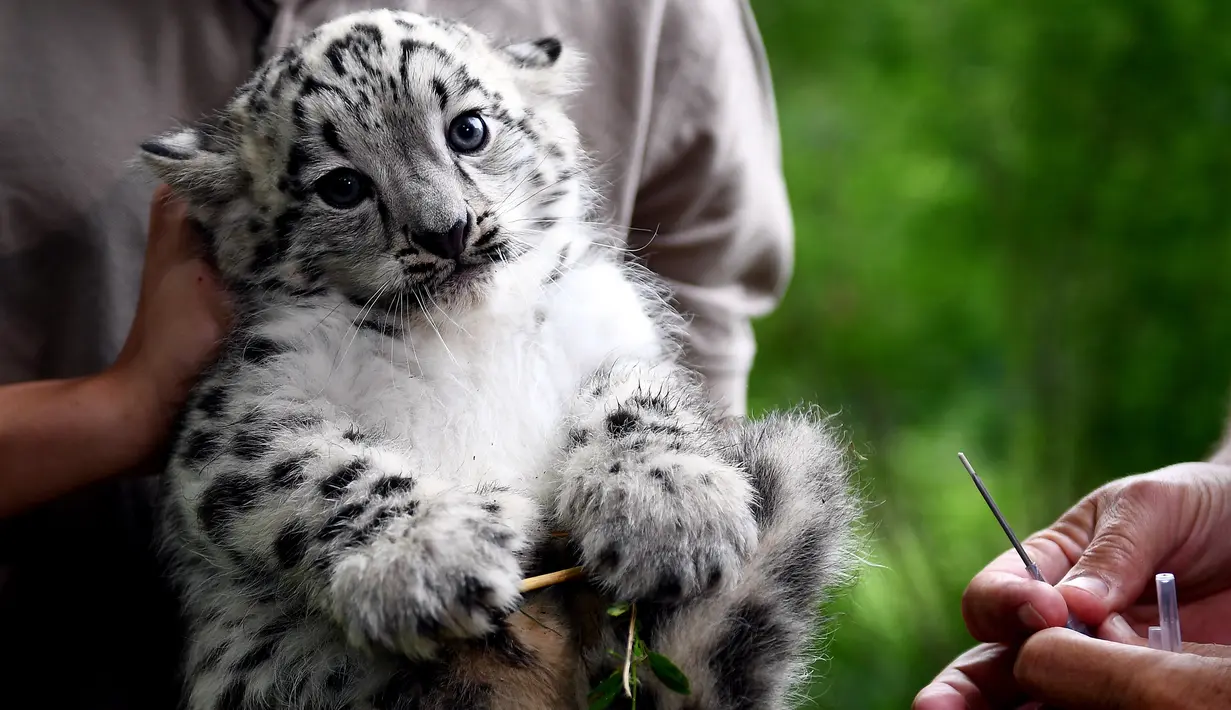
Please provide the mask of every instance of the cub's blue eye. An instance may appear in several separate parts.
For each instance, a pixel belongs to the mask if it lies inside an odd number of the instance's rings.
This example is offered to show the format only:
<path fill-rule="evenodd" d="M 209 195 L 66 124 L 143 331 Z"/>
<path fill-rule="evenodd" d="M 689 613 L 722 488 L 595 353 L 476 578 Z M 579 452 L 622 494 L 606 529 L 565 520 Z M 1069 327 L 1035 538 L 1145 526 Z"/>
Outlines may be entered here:
<path fill-rule="evenodd" d="M 488 137 L 487 126 L 481 117 L 474 113 L 468 113 L 457 116 L 451 123 L 447 135 L 448 145 L 455 151 L 459 153 L 473 153 L 485 147 Z"/>
<path fill-rule="evenodd" d="M 314 188 L 317 195 L 327 204 L 337 209 L 352 209 L 364 201 L 370 194 L 368 182 L 362 174 L 352 169 L 344 168 L 338 168 L 328 173 L 316 181 Z"/>

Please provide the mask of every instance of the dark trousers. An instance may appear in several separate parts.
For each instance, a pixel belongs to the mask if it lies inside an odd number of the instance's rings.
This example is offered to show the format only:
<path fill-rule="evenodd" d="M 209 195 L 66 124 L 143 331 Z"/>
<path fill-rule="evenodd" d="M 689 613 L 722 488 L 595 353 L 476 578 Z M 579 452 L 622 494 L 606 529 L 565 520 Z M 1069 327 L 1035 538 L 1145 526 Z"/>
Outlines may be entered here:
<path fill-rule="evenodd" d="M 152 481 L 131 479 L 106 483 L 0 523 L 0 685 L 9 699 L 30 698 L 30 706 L 71 710 L 175 710 L 179 703 L 178 664 L 181 634 L 174 597 L 163 580 L 152 546 L 154 522 Z M 27 708 L 20 700 L 6 707 Z"/>

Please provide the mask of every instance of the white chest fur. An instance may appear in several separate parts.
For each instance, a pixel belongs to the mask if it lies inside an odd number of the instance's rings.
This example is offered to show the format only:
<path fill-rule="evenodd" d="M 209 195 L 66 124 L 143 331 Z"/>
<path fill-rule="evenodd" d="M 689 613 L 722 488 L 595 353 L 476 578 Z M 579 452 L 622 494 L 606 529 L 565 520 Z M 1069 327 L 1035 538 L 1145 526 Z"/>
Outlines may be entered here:
<path fill-rule="evenodd" d="M 318 308 L 269 315 L 261 330 L 282 338 L 293 334 L 300 344 L 269 376 L 275 398 L 317 402 L 329 416 L 352 420 L 361 428 L 378 430 L 400 444 L 419 473 L 470 486 L 487 481 L 526 489 L 541 500 L 550 494 L 548 471 L 563 448 L 573 401 L 586 378 L 618 358 L 656 359 L 663 352 L 661 337 L 638 291 L 621 267 L 604 260 L 569 269 L 553 280 L 547 279 L 557 263 L 555 255 L 538 253 L 500 270 L 482 302 L 464 311 L 447 313 L 426 301 L 422 316 L 399 337 L 354 328 L 346 317 Z"/>

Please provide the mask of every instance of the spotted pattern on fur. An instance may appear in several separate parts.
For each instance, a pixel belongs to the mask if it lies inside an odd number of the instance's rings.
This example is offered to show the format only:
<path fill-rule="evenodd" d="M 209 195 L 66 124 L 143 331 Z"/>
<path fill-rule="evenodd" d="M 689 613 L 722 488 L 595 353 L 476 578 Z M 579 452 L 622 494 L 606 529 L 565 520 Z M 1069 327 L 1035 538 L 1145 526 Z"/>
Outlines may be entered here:
<path fill-rule="evenodd" d="M 607 650 L 624 644 L 602 608 L 616 598 L 643 604 L 651 644 L 675 658 L 695 681 L 692 697 L 674 697 L 648 682 L 644 707 L 779 708 L 805 658 L 820 598 L 850 568 L 849 539 L 856 513 L 845 461 L 824 421 L 805 413 L 734 423 L 720 422 L 678 356 L 681 321 L 650 274 L 621 258 L 610 236 L 591 222 L 587 163 L 564 103 L 576 86 L 577 56 L 553 37 L 503 46 L 461 24 L 391 10 L 342 17 L 317 29 L 262 66 L 214 120 L 151 139 L 142 146 L 145 162 L 187 202 L 237 303 L 237 326 L 188 404 L 166 478 L 162 544 L 190 628 L 183 672 L 189 710 L 280 707 L 334 709 L 567 707 L 582 704 L 589 680 L 611 670 Z M 518 582 L 530 573 L 581 561 L 589 579 L 523 597 Z M 568 529 L 569 546 L 552 548 L 547 530 Z"/>

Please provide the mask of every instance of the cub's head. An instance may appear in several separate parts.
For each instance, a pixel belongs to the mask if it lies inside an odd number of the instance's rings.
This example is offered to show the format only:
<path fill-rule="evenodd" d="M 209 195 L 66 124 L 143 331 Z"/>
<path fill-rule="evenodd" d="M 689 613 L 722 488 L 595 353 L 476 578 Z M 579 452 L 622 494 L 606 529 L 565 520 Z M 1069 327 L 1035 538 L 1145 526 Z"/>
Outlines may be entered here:
<path fill-rule="evenodd" d="M 402 12 L 374 11 L 350 15 L 321 26 L 268 62 L 237 93 L 221 115 L 199 125 L 160 136 L 142 144 L 141 157 L 192 209 L 211 234 L 211 245 L 223 275 L 234 284 L 298 294 L 336 290 L 353 301 L 392 304 L 405 294 L 441 295 L 478 288 L 484 276 L 541 245 L 554 224 L 576 221 L 586 209 L 578 136 L 561 102 L 574 88 L 573 55 L 552 38 L 502 46 L 464 25 Z"/>

